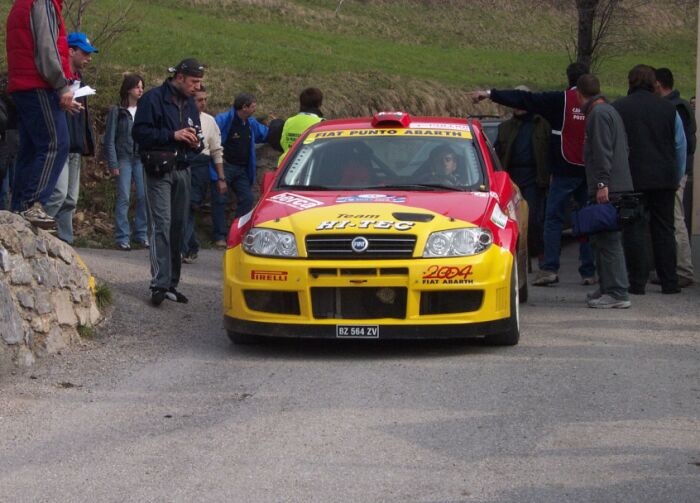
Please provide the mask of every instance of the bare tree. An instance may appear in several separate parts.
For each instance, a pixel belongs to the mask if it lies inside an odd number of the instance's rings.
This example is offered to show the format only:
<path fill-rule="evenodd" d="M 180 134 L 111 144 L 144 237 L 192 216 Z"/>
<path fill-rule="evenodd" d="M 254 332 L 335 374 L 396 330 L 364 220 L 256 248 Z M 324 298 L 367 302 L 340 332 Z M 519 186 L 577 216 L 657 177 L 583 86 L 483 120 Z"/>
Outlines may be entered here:
<path fill-rule="evenodd" d="M 594 68 L 600 61 L 603 46 L 610 41 L 610 35 L 616 25 L 618 12 L 620 5 L 620 0 L 575 0 L 578 17 L 576 45 L 576 60 Z"/>
<path fill-rule="evenodd" d="M 120 5 L 118 10 L 113 10 L 108 12 L 101 17 L 97 23 L 93 23 L 90 36 L 92 43 L 103 51 L 107 48 L 122 35 L 132 29 L 133 17 L 132 19 L 133 1 L 128 1 L 124 5 Z M 83 23 L 87 13 L 94 0 L 65 0 L 63 10 L 64 18 L 72 31 L 78 32 L 82 32 Z"/>

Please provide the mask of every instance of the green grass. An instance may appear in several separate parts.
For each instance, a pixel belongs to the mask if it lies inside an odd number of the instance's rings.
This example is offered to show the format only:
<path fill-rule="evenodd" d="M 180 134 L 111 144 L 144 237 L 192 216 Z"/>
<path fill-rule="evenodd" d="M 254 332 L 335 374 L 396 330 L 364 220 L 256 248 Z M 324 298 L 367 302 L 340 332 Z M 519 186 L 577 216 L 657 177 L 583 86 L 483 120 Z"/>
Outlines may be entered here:
<path fill-rule="evenodd" d="M 83 338 L 92 338 L 95 334 L 95 330 L 93 326 L 89 325 L 78 325 L 77 327 L 77 331 L 80 337 Z"/>
<path fill-rule="evenodd" d="M 569 60 L 565 46 L 574 19 L 572 13 L 555 9 L 545 0 L 535 9 L 531 1 L 372 1 L 346 0 L 338 17 L 332 16 L 337 2 L 329 0 L 245 0 L 142 0 L 134 6 L 134 31 L 123 36 L 114 46 L 94 57 L 99 70 L 98 95 L 92 102 L 103 108 L 114 101 L 123 70 L 142 71 L 149 85 L 158 85 L 166 75 L 165 69 L 187 55 L 198 56 L 209 68 L 205 81 L 213 91 L 210 107 L 216 112 L 230 105 L 232 96 L 243 89 L 257 93 L 260 111 L 285 116 L 294 112 L 298 91 L 306 85 L 318 85 L 327 93 L 326 108 L 330 116 L 365 114 L 379 108 L 406 108 L 415 113 L 439 113 L 464 114 L 473 110 L 462 91 L 487 86 L 506 88 L 523 83 L 539 90 L 564 86 L 563 70 Z M 625 95 L 627 70 L 639 62 L 672 68 L 683 96 L 694 94 L 695 47 L 695 18 L 678 15 L 666 23 L 651 23 L 651 19 L 635 18 L 626 35 L 627 42 L 602 64 L 599 73 L 605 91 L 612 96 Z M 91 6 L 84 29 L 89 33 L 104 14 L 124 4 L 119 0 L 104 0 Z"/>
<path fill-rule="evenodd" d="M 111 289 L 108 284 L 102 283 L 97 283 L 95 290 L 95 298 L 98 308 L 102 309 L 112 304 L 113 300 L 113 294 Z"/>

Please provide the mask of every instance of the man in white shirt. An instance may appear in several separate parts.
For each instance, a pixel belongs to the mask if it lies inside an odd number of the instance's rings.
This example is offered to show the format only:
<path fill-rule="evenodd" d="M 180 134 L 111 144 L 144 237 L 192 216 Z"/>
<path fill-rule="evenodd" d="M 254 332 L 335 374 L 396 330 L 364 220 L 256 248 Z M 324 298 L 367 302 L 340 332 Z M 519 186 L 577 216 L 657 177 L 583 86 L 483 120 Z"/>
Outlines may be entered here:
<path fill-rule="evenodd" d="M 227 185 L 225 180 L 223 164 L 223 148 L 221 144 L 221 134 L 214 117 L 204 112 L 207 104 L 208 94 L 203 85 L 195 95 L 194 100 L 199 111 L 202 130 L 204 149 L 191 163 L 191 186 L 189 218 L 185 232 L 183 251 L 183 263 L 192 263 L 196 260 L 200 246 L 197 237 L 194 220 L 195 216 L 205 198 L 207 190 L 210 186 L 210 178 L 209 165 L 213 164 L 218 175 L 218 179 L 213 186 L 221 195 L 227 191 Z"/>

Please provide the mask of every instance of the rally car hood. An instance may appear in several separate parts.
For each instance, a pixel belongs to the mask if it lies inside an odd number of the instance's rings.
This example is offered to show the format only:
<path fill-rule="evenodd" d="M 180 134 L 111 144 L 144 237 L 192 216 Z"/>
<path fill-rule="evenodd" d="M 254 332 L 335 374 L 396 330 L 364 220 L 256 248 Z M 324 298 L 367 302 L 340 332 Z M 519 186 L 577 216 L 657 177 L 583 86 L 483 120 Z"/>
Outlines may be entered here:
<path fill-rule="evenodd" d="M 425 232 L 446 227 L 453 227 L 458 223 L 474 226 L 481 226 L 495 194 L 484 192 L 379 192 L 375 193 L 342 191 L 338 192 L 271 192 L 258 204 L 250 223 L 254 226 L 272 227 L 293 232 L 298 235 L 327 231 L 356 233 L 361 232 Z"/>

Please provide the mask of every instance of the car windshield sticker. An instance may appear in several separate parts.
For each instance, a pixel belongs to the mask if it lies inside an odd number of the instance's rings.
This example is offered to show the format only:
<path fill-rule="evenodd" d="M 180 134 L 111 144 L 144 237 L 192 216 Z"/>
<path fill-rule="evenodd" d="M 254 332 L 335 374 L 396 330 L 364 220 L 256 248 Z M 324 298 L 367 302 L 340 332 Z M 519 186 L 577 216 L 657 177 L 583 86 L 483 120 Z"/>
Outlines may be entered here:
<path fill-rule="evenodd" d="M 251 279 L 254 280 L 271 281 L 275 281 L 286 282 L 288 278 L 288 272 L 284 271 L 277 271 L 251 270 Z"/>
<path fill-rule="evenodd" d="M 415 128 L 441 129 L 457 130 L 464 131 L 469 131 L 469 125 L 459 124 L 435 123 L 412 123 L 410 127 Z"/>
<path fill-rule="evenodd" d="M 351 203 L 355 202 L 374 203 L 403 203 L 406 201 L 406 197 L 402 196 L 394 196 L 382 194 L 356 194 L 356 195 L 336 197 L 336 203 Z"/>
<path fill-rule="evenodd" d="M 315 229 L 319 231 L 328 230 L 359 229 L 373 229 L 388 230 L 393 229 L 399 231 L 404 231 L 412 229 L 416 222 L 380 220 L 366 219 L 368 220 L 361 220 L 358 222 L 352 222 L 348 220 L 326 220 L 321 222 Z"/>
<path fill-rule="evenodd" d="M 323 203 L 319 201 L 299 195 L 291 193 L 281 193 L 269 198 L 270 201 L 287 206 L 300 210 L 310 209 L 322 205 Z"/>
<path fill-rule="evenodd" d="M 502 211 L 499 205 L 497 203 L 494 207 L 491 217 L 491 221 L 497 226 L 502 229 L 505 229 L 508 219 L 508 218 Z"/>
<path fill-rule="evenodd" d="M 430 129 L 424 129 L 412 128 L 410 129 L 360 129 L 327 131 L 322 131 L 311 133 L 304 139 L 304 144 L 308 144 L 313 142 L 318 139 L 342 138 L 355 137 L 378 137 L 417 136 L 439 137 L 452 138 L 472 139 L 471 132 L 462 130 Z"/>

